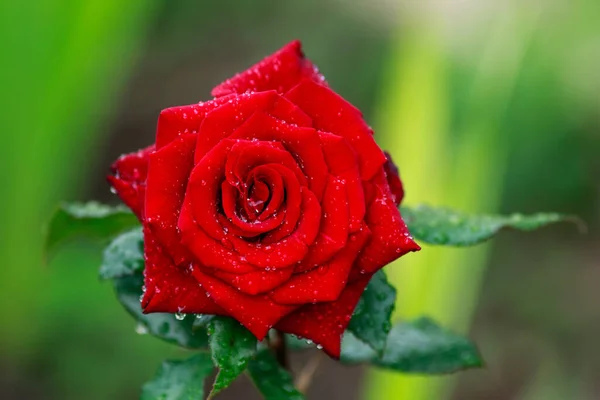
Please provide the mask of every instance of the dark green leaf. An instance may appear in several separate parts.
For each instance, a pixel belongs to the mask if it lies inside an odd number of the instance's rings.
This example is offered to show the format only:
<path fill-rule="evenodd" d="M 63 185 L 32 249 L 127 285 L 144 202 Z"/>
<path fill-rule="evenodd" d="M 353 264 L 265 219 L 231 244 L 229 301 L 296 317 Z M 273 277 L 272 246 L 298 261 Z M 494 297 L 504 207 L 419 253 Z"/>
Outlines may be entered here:
<path fill-rule="evenodd" d="M 196 349 L 199 348 L 205 348 L 209 345 L 206 330 L 193 328 L 194 320 L 194 315 L 188 315 L 182 320 L 178 320 L 174 314 L 166 313 L 159 313 L 143 314 L 140 303 L 140 298 L 142 293 L 143 278 L 141 273 L 114 279 L 114 284 L 117 296 L 119 300 L 124 307 L 138 322 L 138 333 L 147 333 L 170 343 L 176 344 L 183 347 Z"/>
<path fill-rule="evenodd" d="M 542 213 L 530 215 L 514 214 L 508 216 L 490 215 L 471 215 L 445 208 L 437 208 L 426 205 L 422 205 L 415 207 L 401 207 L 401 213 L 408 226 L 411 233 L 416 239 L 425 243 L 437 245 L 460 246 L 469 246 L 483 242 L 491 238 L 502 228 L 511 228 L 528 231 L 536 229 L 552 223 L 564 221 L 578 222 L 577 218 L 554 213 Z"/>
<path fill-rule="evenodd" d="M 90 202 L 83 204 L 79 203 L 63 204 L 58 208 L 51 218 L 46 230 L 45 250 L 49 253 L 53 251 L 59 244 L 78 236 L 83 236 L 98 239 L 108 239 L 125 230 L 133 227 L 139 225 L 138 218 L 123 206 L 113 207 L 94 202 Z"/>
<path fill-rule="evenodd" d="M 257 341 L 254 335 L 234 319 L 223 317 L 214 317 L 208 323 L 209 345 L 214 363 L 219 369 L 210 397 L 211 397 L 227 387 L 245 370 L 250 360 L 256 354 L 257 346 Z"/>
<path fill-rule="evenodd" d="M 388 282 L 384 272 L 380 270 L 372 278 L 364 292 L 355 310 L 347 330 L 353 333 L 356 337 L 368 344 L 381 355 L 385 347 L 387 336 L 391 328 L 390 318 L 394 309 L 396 294 L 396 290 Z"/>
<path fill-rule="evenodd" d="M 143 269 L 144 265 L 143 232 L 141 228 L 136 228 L 116 237 L 104 251 L 102 264 L 100 268 L 100 276 L 104 279 L 112 279 L 132 274 Z"/>
<path fill-rule="evenodd" d="M 261 393 L 265 400 L 301 400 L 305 397 L 299 392 L 294 387 L 291 375 L 283 368 L 279 364 L 271 352 L 267 349 L 259 352 L 255 358 L 248 365 L 249 375 L 256 386 Z"/>
<path fill-rule="evenodd" d="M 344 336 L 341 358 L 342 362 L 349 364 L 364 363 L 370 363 L 377 366 L 406 373 L 431 374 L 442 374 L 464 369 L 482 366 L 480 355 L 476 348 L 468 339 L 443 329 L 428 318 L 421 318 L 414 321 L 395 325 L 389 333 L 384 355 L 380 358 L 372 349 L 347 332 Z"/>
<path fill-rule="evenodd" d="M 204 395 L 204 379 L 208 377 L 213 371 L 213 365 L 209 355 L 204 353 L 200 353 L 186 360 L 176 361 L 164 361 L 153 380 L 146 383 L 142 388 L 141 400 L 201 400 Z"/>

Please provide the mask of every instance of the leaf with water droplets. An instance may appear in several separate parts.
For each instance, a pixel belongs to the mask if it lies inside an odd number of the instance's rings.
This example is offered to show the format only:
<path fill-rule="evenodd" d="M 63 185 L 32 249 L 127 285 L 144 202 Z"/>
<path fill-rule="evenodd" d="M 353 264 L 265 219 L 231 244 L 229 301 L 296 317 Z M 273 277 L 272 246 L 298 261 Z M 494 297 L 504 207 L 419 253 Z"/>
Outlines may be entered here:
<path fill-rule="evenodd" d="M 492 215 L 473 215 L 445 208 L 437 208 L 426 205 L 422 205 L 415 207 L 400 207 L 403 218 L 407 224 L 411 233 L 417 240 L 434 245 L 461 246 L 469 246 L 483 242 L 491 238 L 503 228 L 510 228 L 527 231 L 537 229 L 552 223 L 567 221 L 581 223 L 577 218 L 555 213 L 541 213 L 529 215 L 513 214 L 508 216 Z"/>
<path fill-rule="evenodd" d="M 215 317 L 208 321 L 209 346 L 214 364 L 220 369 L 216 378 L 209 399 L 230 385 L 246 368 L 250 360 L 256 354 L 257 348 L 257 341 L 253 334 L 235 320 L 227 317 Z"/>
<path fill-rule="evenodd" d="M 142 389 L 141 400 L 179 400 L 202 399 L 204 395 L 204 379 L 208 377 L 213 371 L 213 365 L 209 355 L 205 353 L 201 353 L 185 360 L 167 361 L 163 362 L 153 380 L 143 385 Z"/>
<path fill-rule="evenodd" d="M 350 322 L 348 329 L 351 332 L 358 338 L 373 348 L 377 353 L 381 354 L 385 348 L 387 336 L 391 328 L 390 318 L 393 311 L 396 297 L 396 290 L 388 282 L 384 272 L 381 270 L 374 275 L 363 293 Z"/>
<path fill-rule="evenodd" d="M 143 233 L 141 228 L 136 228 L 116 237 L 107 247 L 104 251 L 102 264 L 99 272 L 101 279 L 112 279 L 132 274 L 143 269 L 144 265 Z"/>
<path fill-rule="evenodd" d="M 270 350 L 266 349 L 259 352 L 256 356 L 248 365 L 248 370 L 250 377 L 264 398 L 266 400 L 303 400 L 306 398 L 294 387 L 292 378 L 288 371 L 281 367 Z"/>
<path fill-rule="evenodd" d="M 466 338 L 443 329 L 430 319 L 424 317 L 413 321 L 400 323 L 394 326 L 388 335 L 386 347 L 383 356 L 379 357 L 373 350 L 348 332 L 344 336 L 342 345 L 341 362 L 348 364 L 369 363 L 376 366 L 405 373 L 430 374 L 443 374 L 482 366 L 482 361 L 476 347 Z"/>
<path fill-rule="evenodd" d="M 140 297 L 142 293 L 143 278 L 141 273 L 139 272 L 133 275 L 123 276 L 113 280 L 115 289 L 118 299 L 127 311 L 135 318 L 138 323 L 146 327 L 147 333 L 170 343 L 178 345 L 186 348 L 199 349 L 208 347 L 208 338 L 205 330 L 192 327 L 196 316 L 192 315 L 188 315 L 181 321 L 177 320 L 173 314 L 167 313 L 159 313 L 143 314 L 140 302 Z M 139 324 L 135 331 L 140 331 Z"/>
<path fill-rule="evenodd" d="M 45 236 L 45 252 L 49 254 L 59 245 L 78 236 L 82 236 L 97 239 L 104 240 L 109 239 L 121 232 L 133 227 L 139 225 L 137 217 L 126 208 L 122 206 L 113 207 L 94 202 L 86 203 L 62 203 L 52 216 L 46 229 Z"/>

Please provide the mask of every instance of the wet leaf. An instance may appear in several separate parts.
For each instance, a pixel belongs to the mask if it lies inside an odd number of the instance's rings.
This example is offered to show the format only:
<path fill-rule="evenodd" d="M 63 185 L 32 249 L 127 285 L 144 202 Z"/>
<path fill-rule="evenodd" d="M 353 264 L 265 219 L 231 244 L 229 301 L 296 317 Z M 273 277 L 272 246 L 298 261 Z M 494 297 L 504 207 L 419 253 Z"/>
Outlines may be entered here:
<path fill-rule="evenodd" d="M 186 360 L 170 361 L 163 362 L 153 380 L 146 383 L 142 388 L 141 400 L 179 400 L 202 399 L 204 395 L 204 379 L 208 377 L 212 372 L 214 367 L 209 355 L 205 353 L 200 353 Z"/>
<path fill-rule="evenodd" d="M 143 233 L 140 227 L 117 236 L 108 246 L 105 250 L 103 256 L 103 261 L 99 272 L 102 279 L 112 279 L 132 274 L 143 269 L 144 265 Z"/>
<path fill-rule="evenodd" d="M 141 272 L 130 276 L 125 276 L 114 279 L 114 285 L 117 296 L 119 300 L 124 307 L 138 322 L 138 332 L 150 334 L 167 342 L 187 348 L 198 349 L 208 347 L 208 338 L 205 330 L 201 329 L 193 329 L 195 315 L 188 315 L 182 320 L 177 320 L 174 314 L 166 313 L 159 313 L 143 314 L 140 303 L 140 298 L 142 293 L 143 278 Z"/>
<path fill-rule="evenodd" d="M 246 368 L 250 360 L 256 354 L 257 348 L 257 341 L 253 334 L 235 320 L 227 317 L 214 317 L 208 323 L 209 345 L 211 352 L 213 363 L 220 369 L 214 383 L 213 388 L 209 397 L 212 397 L 230 385 Z"/>
<path fill-rule="evenodd" d="M 357 338 L 363 341 L 373 348 L 377 353 L 381 354 L 385 348 L 387 336 L 391 328 L 390 318 L 394 308 L 396 296 L 396 290 L 388 282 L 384 272 L 380 269 L 372 278 L 361 297 L 348 327 L 348 331 L 352 332 Z"/>
<path fill-rule="evenodd" d="M 407 224 L 412 235 L 421 242 L 437 245 L 460 246 L 468 246 L 477 244 L 488 240 L 504 228 L 512 228 L 527 231 L 537 229 L 552 223 L 567 221 L 579 223 L 578 218 L 555 213 L 541 213 L 529 215 L 513 214 L 508 216 L 490 215 L 473 215 L 445 208 L 437 208 L 426 205 L 422 205 L 415 207 L 400 207 L 403 218 Z"/>
<path fill-rule="evenodd" d="M 288 371 L 280 366 L 272 353 L 267 349 L 259 352 L 255 358 L 248 365 L 249 374 L 252 380 L 264 398 L 266 400 L 302 400 L 306 398 L 294 387 L 292 378 Z"/>
<path fill-rule="evenodd" d="M 80 236 L 103 240 L 107 240 L 121 232 L 140 224 L 135 215 L 131 213 L 128 209 L 122 206 L 113 207 L 94 202 L 87 203 L 67 203 L 60 205 L 51 218 L 46 230 L 45 247 L 45 252 L 48 254 L 55 250 L 58 245 L 76 237 Z"/>
<path fill-rule="evenodd" d="M 421 318 L 414 321 L 401 323 L 394 326 L 388 335 L 387 344 L 382 357 L 378 356 L 375 351 L 363 343 L 350 333 L 345 333 L 342 347 L 341 362 L 348 364 L 369 363 L 384 368 L 406 373 L 429 374 L 442 374 L 449 373 L 464 369 L 473 368 L 482 366 L 482 361 L 476 347 L 466 338 L 443 329 L 434 322 L 428 318 Z"/>

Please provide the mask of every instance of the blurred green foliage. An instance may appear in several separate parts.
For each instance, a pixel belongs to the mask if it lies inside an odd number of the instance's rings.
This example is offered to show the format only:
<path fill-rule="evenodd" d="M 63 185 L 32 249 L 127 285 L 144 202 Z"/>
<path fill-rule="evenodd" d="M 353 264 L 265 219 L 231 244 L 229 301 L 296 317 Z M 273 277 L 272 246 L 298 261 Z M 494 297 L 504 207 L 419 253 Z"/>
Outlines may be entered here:
<path fill-rule="evenodd" d="M 597 399 L 600 357 L 588 351 L 594 347 L 600 311 L 595 293 L 600 274 L 597 262 L 600 177 L 600 11 L 596 0 L 541 2 L 433 2 L 436 6 L 389 1 L 334 0 L 223 2 L 89 0 L 45 1 L 0 3 L 0 81 L 3 93 L 0 114 L 3 143 L 0 147 L 0 255 L 0 297 L 4 320 L 0 332 L 0 397 L 10 399 L 136 399 L 141 384 L 153 375 L 161 359 L 174 353 L 173 347 L 134 333 L 134 323 L 116 301 L 111 287 L 97 280 L 101 249 L 89 243 L 75 243 L 44 269 L 41 262 L 42 226 L 59 199 L 109 198 L 103 177 L 112 158 L 151 142 L 157 111 L 169 105 L 195 102 L 207 97 L 211 86 L 292 39 L 302 38 L 306 51 L 326 75 L 331 86 L 363 110 L 368 120 L 375 124 L 378 141 L 391 149 L 405 179 L 408 201 L 454 206 L 467 205 L 470 211 L 555 211 L 582 216 L 591 228 L 588 236 L 575 238 L 571 229 L 555 227 L 540 235 L 505 234 L 491 247 L 467 256 L 447 250 L 437 255 L 411 255 L 395 272 L 414 262 L 423 266 L 424 286 L 413 286 L 398 295 L 424 299 L 430 285 L 437 288 L 433 300 L 402 303 L 406 314 L 420 314 L 427 301 L 447 303 L 447 318 L 466 330 L 472 315 L 476 317 L 473 329 L 489 369 L 461 375 L 454 396 L 458 399 L 550 398 L 546 393 L 563 394 L 558 398 Z M 468 259 L 456 277 L 445 271 L 433 275 L 439 259 L 452 263 Z M 328 371 L 314 384 L 314 398 L 327 391 Z M 375 389 L 376 399 L 397 398 L 393 387 Z"/>

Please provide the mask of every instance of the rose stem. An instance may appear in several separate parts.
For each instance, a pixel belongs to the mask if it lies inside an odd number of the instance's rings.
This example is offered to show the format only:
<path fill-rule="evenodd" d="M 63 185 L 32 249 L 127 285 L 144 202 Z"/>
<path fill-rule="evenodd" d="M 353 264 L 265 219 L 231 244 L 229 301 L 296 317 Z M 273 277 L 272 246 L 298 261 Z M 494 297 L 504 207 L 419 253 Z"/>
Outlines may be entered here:
<path fill-rule="evenodd" d="M 317 351 L 308 361 L 301 370 L 295 383 L 296 388 L 305 395 L 312 382 L 314 375 L 318 368 L 320 364 L 322 359 L 322 355 L 320 351 Z"/>
<path fill-rule="evenodd" d="M 278 362 L 281 366 L 287 370 L 290 370 L 289 365 L 287 347 L 285 337 L 283 333 L 277 330 L 275 332 L 276 336 L 274 341 L 272 341 L 271 346 L 275 353 Z"/>

